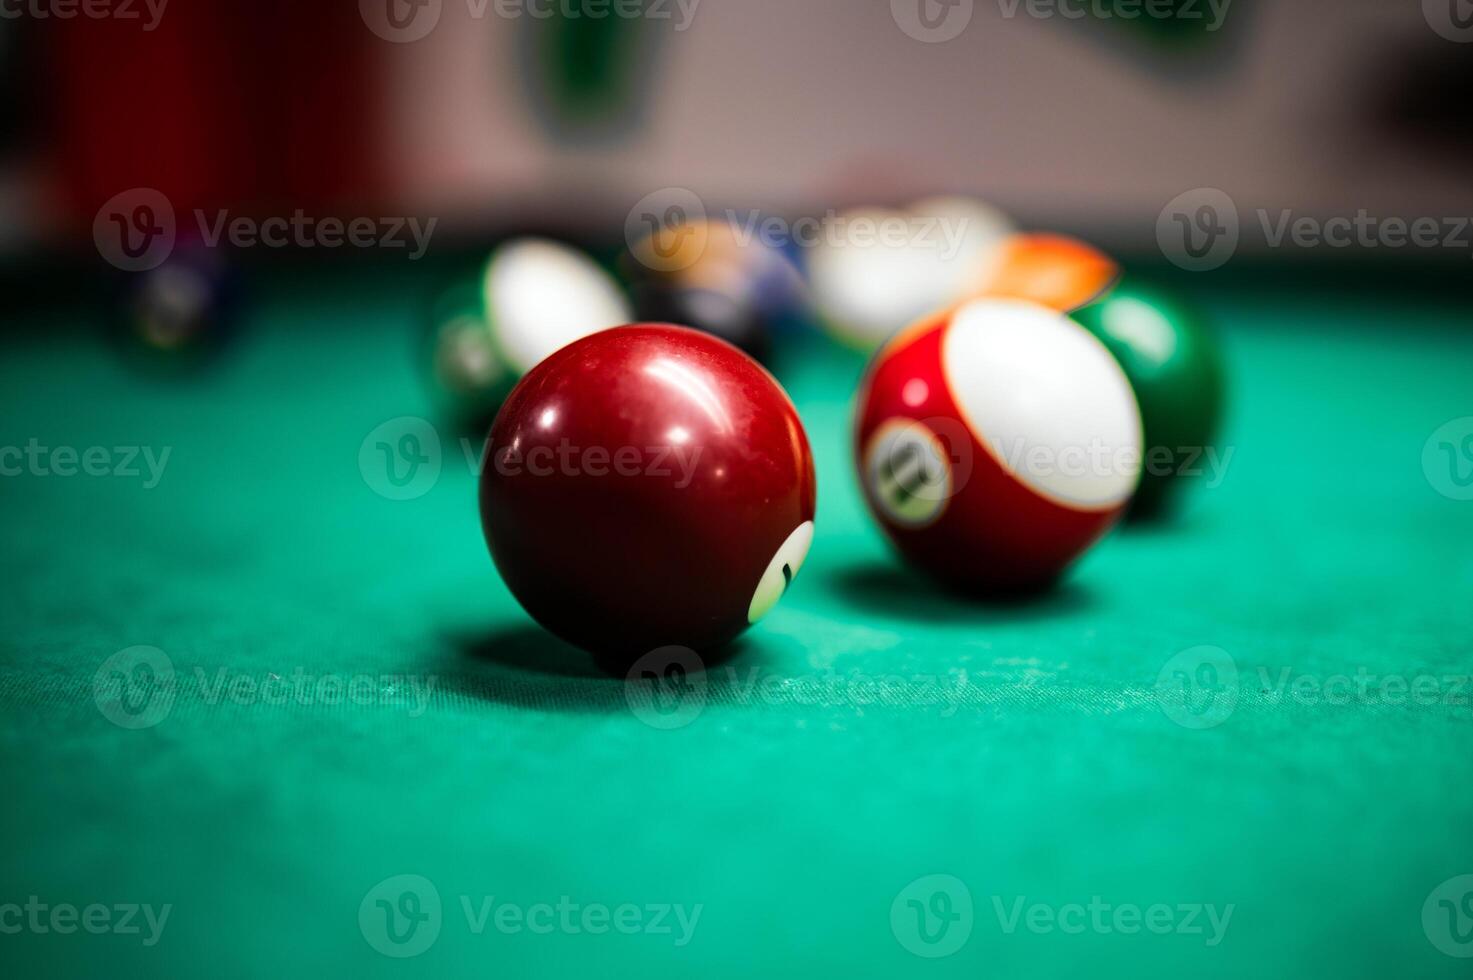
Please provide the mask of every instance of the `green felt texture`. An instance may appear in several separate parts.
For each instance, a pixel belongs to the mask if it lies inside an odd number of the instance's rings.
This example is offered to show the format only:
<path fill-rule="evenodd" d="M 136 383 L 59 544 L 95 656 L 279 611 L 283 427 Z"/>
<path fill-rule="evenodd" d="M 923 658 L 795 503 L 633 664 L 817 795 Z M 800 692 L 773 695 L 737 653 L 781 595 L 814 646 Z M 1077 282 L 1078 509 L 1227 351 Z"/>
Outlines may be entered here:
<path fill-rule="evenodd" d="M 814 340 L 791 344 L 779 369 L 808 425 L 820 474 L 818 533 L 808 563 L 786 599 L 709 678 L 705 709 L 686 727 L 658 731 L 630 712 L 624 689 L 532 626 L 500 584 L 481 540 L 471 464 L 452 441 L 433 489 L 412 501 L 385 500 L 359 470 L 360 444 L 385 420 L 431 411 L 414 357 L 417 277 L 274 277 L 260 283 L 245 336 L 213 369 L 167 383 L 134 374 L 64 311 L 0 356 L 0 445 L 147 446 L 172 453 L 156 488 L 126 477 L 4 476 L 0 630 L 0 902 L 171 904 L 157 944 L 136 935 L 0 934 L 8 976 L 707 977 L 802 976 L 1107 977 L 1467 977 L 1468 962 L 1439 953 L 1423 930 L 1422 904 L 1441 882 L 1473 871 L 1473 691 L 1441 687 L 1454 704 L 1310 703 L 1274 693 L 1278 677 L 1467 675 L 1473 666 L 1473 504 L 1439 496 L 1422 471 L 1422 445 L 1439 425 L 1473 411 L 1466 305 L 1363 293 L 1202 287 L 1219 329 L 1233 392 L 1221 443 L 1236 451 L 1222 485 L 1198 491 L 1171 525 L 1129 528 L 1106 539 L 1055 593 L 1025 605 L 972 605 L 942 596 L 892 561 L 851 480 L 848 445 L 852 390 L 862 364 Z M 701 906 L 693 936 L 474 931 L 461 904 L 559 902 Z M 1225 936 L 1004 931 L 995 905 L 1090 903 L 1120 905 L 1233 905 Z M 381 880 L 409 873 L 430 879 L 444 903 L 438 940 L 412 960 L 381 956 L 359 930 L 359 903 Z M 952 874 L 969 886 L 976 914 L 967 943 L 943 960 L 913 956 L 892 931 L 891 904 L 912 880 Z M 1216 728 L 1192 730 L 1169 719 L 1154 686 L 1169 657 L 1203 644 L 1227 650 L 1242 675 L 1237 709 Z M 94 699 L 94 675 L 108 656 L 139 643 L 164 650 L 178 676 L 172 708 L 155 726 L 129 731 L 106 720 Z M 422 714 L 402 681 L 375 683 L 373 703 L 276 705 L 211 696 L 223 677 L 412 675 L 435 683 Z"/>

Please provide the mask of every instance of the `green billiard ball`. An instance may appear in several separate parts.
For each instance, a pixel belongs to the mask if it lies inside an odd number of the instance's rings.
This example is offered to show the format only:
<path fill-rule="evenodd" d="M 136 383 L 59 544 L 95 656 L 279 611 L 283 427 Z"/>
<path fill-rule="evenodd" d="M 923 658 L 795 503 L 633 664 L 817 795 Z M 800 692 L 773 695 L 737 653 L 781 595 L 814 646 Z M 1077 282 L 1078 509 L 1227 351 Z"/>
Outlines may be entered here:
<path fill-rule="evenodd" d="M 430 307 L 423 360 L 428 369 L 428 384 L 440 415 L 451 424 L 468 432 L 485 431 L 516 380 L 516 375 L 497 348 L 485 313 L 479 279 L 470 279 L 444 289 Z"/>
<path fill-rule="evenodd" d="M 1102 299 L 1073 313 L 1073 317 L 1104 343 L 1123 368 L 1137 395 L 1143 422 L 1145 454 L 1141 484 L 1131 507 L 1132 517 L 1151 517 L 1161 513 L 1185 481 L 1221 477 L 1213 468 L 1222 461 L 1213 444 L 1223 413 L 1225 381 L 1221 356 L 1203 314 L 1181 298 L 1157 287 L 1128 279 Z"/>
<path fill-rule="evenodd" d="M 466 429 L 484 432 L 517 381 L 540 361 L 563 346 L 590 334 L 631 322 L 634 317 L 615 279 L 583 251 L 551 239 L 517 238 L 497 246 L 474 279 L 466 278 L 442 293 L 431 310 L 427 362 L 430 366 L 430 382 L 445 415 Z"/>

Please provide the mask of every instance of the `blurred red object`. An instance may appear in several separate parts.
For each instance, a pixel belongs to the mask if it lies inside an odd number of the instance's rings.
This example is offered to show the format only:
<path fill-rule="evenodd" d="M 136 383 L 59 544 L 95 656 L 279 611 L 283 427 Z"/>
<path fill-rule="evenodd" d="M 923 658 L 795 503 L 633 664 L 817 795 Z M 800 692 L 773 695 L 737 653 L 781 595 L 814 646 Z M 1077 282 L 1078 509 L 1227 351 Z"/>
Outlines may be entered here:
<path fill-rule="evenodd" d="M 313 214 L 333 213 L 334 207 L 371 200 L 383 191 L 383 166 L 375 131 L 379 101 L 374 67 L 381 41 L 366 29 L 354 5 L 306 4 L 263 0 L 254 3 L 168 5 L 151 30 L 146 8 L 140 5 L 141 20 L 83 18 L 52 22 L 46 34 L 51 76 L 44 89 L 54 101 L 43 153 L 54 177 L 62 227 L 80 232 L 89 227 L 97 208 L 117 193 L 137 187 L 154 188 L 169 197 L 182 226 L 193 209 L 276 214 L 302 208 Z"/>

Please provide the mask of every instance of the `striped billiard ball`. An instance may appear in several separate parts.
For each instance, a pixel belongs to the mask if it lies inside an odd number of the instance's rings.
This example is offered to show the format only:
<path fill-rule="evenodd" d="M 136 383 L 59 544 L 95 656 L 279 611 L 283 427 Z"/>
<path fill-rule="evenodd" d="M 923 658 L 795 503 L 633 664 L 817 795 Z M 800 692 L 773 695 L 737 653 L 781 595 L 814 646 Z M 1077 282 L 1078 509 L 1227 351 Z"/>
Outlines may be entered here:
<path fill-rule="evenodd" d="M 968 591 L 1009 591 L 1035 588 L 1051 582 L 1119 519 L 1138 483 L 1142 457 L 1142 423 L 1135 396 L 1123 371 L 1102 343 L 1066 315 L 1033 302 L 981 298 L 926 318 L 902 332 L 875 355 L 859 395 L 855 451 L 864 496 L 874 515 L 903 557 L 949 584 Z"/>
<path fill-rule="evenodd" d="M 978 269 L 971 293 L 980 296 L 1029 300 L 1063 312 L 1070 312 L 1107 295 L 1121 279 L 1121 269 L 1114 259 L 1087 243 L 1065 235 L 1039 233 L 1016 234 L 985 255 Z"/>

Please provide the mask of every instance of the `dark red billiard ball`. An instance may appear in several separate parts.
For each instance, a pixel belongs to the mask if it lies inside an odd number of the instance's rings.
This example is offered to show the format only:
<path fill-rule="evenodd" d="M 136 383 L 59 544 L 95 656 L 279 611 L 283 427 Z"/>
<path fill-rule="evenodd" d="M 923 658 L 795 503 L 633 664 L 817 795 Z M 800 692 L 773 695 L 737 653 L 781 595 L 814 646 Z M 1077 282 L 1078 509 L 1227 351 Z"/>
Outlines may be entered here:
<path fill-rule="evenodd" d="M 902 332 L 875 356 L 860 395 L 855 447 L 860 479 L 868 505 L 897 548 L 910 561 L 951 585 L 970 591 L 1010 591 L 1036 588 L 1053 580 L 1118 519 L 1136 487 L 1142 462 L 1142 424 L 1135 397 L 1123 372 L 1103 344 L 1066 315 L 1028 301 L 989 299 L 970 301 L 952 311 L 931 316 Z"/>
<path fill-rule="evenodd" d="M 800 568 L 812 539 L 816 485 L 810 448 L 796 410 L 776 381 L 754 361 L 718 338 L 677 326 L 640 324 L 603 331 L 564 347 L 533 368 L 509 395 L 490 431 L 480 485 L 481 519 L 491 555 L 507 586 L 531 616 L 553 633 L 612 662 L 629 661 L 655 649 L 675 645 L 710 651 L 733 638 L 772 609 Z"/>

